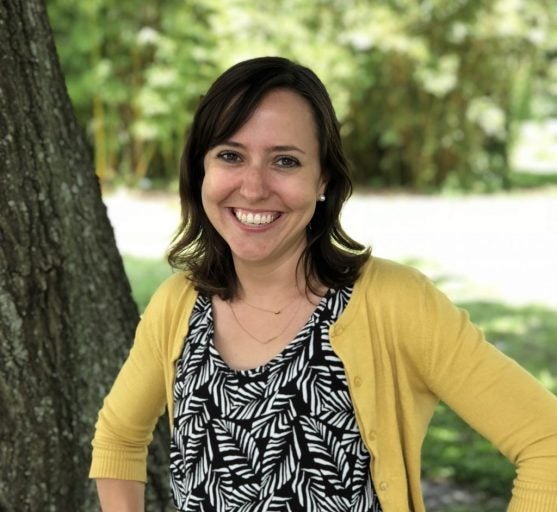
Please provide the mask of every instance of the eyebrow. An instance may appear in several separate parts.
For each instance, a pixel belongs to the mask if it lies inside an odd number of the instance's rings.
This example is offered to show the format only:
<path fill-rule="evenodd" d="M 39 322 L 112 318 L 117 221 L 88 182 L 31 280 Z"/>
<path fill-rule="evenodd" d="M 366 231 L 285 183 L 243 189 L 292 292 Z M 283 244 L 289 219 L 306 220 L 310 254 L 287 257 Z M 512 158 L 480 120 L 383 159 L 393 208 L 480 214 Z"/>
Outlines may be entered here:
<path fill-rule="evenodd" d="M 294 145 L 278 145 L 267 148 L 272 151 L 296 151 L 305 154 L 305 151 L 298 147 Z M 225 140 L 218 145 L 227 145 L 244 149 L 246 148 L 244 144 L 231 140 Z"/>

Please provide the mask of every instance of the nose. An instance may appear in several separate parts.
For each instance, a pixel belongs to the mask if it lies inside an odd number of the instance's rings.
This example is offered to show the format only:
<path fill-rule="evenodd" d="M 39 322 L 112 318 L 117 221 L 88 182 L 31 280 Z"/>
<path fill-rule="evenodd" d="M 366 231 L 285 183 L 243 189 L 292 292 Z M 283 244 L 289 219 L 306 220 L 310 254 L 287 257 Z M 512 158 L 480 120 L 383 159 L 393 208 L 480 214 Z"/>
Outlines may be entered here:
<path fill-rule="evenodd" d="M 240 192 L 245 199 L 251 202 L 256 202 L 269 196 L 269 187 L 267 171 L 262 165 L 253 164 L 246 167 L 243 171 L 241 187 Z"/>

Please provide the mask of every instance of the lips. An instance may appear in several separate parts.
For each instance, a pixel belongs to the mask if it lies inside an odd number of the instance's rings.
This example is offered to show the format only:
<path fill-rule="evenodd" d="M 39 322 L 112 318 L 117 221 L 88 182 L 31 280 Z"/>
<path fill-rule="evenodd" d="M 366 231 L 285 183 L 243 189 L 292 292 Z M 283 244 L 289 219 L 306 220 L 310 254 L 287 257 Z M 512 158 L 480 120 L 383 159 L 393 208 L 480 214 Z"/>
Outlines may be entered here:
<path fill-rule="evenodd" d="M 239 208 L 233 208 L 233 212 L 238 221 L 245 225 L 250 226 L 254 226 L 267 225 L 273 222 L 280 216 L 280 212 L 254 212 L 243 210 Z"/>

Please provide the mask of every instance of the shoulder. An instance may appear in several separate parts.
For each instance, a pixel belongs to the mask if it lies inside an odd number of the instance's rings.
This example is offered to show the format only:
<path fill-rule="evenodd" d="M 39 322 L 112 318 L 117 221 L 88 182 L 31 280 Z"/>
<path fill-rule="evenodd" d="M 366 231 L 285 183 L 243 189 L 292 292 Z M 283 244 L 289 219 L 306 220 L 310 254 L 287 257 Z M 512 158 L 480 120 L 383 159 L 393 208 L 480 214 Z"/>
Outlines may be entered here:
<path fill-rule="evenodd" d="M 161 283 L 151 298 L 146 310 L 147 311 L 155 309 L 166 308 L 190 301 L 195 301 L 197 293 L 187 274 L 184 272 L 178 272 L 173 274 Z"/>
<path fill-rule="evenodd" d="M 390 319 L 390 321 L 397 321 L 409 315 L 413 315 L 423 309 L 424 296 L 434 287 L 422 273 L 411 267 L 386 259 L 371 256 L 362 268 L 359 276 L 354 284 L 352 295 L 348 305 L 342 317 L 342 323 L 348 324 L 356 320 L 362 321 L 367 317 Z"/>
<path fill-rule="evenodd" d="M 350 311 L 354 317 L 370 316 L 398 324 L 398 328 L 405 326 L 422 329 L 424 324 L 430 324 L 436 317 L 448 315 L 452 316 L 456 308 L 451 302 L 432 282 L 428 277 L 415 268 L 389 260 L 375 257 L 371 257 L 363 268 L 359 277 L 355 282 L 351 300 L 352 304 Z"/>
<path fill-rule="evenodd" d="M 197 297 L 197 292 L 194 287 L 187 274 L 183 272 L 179 272 L 172 275 L 164 281 L 160 285 L 151 298 L 142 317 L 142 323 L 158 325 L 157 329 L 162 329 L 168 334 L 174 329 L 179 328 L 184 318 L 188 319 Z"/>
<path fill-rule="evenodd" d="M 467 313 L 456 306 L 430 279 L 417 269 L 389 260 L 373 257 L 365 266 L 354 286 L 354 316 L 362 315 L 371 316 L 384 322 L 396 324 L 396 329 L 410 329 L 414 334 L 425 331 L 446 326 L 458 326 L 469 321 Z"/>
<path fill-rule="evenodd" d="M 455 306 L 423 273 L 409 266 L 384 259 L 372 257 L 365 266 L 353 289 L 353 294 L 342 318 L 341 330 L 346 329 L 354 336 L 369 340 L 373 337 L 377 340 L 381 340 L 378 345 L 407 356 L 423 375 L 427 375 L 428 369 L 432 367 L 433 353 L 439 353 L 438 348 L 445 343 L 457 342 L 463 335 L 468 338 L 475 337 L 476 333 L 471 332 L 467 314 Z"/>
<path fill-rule="evenodd" d="M 175 354 L 180 348 L 190 315 L 197 297 L 197 292 L 185 272 L 178 272 L 163 281 L 152 297 L 141 319 L 137 333 L 137 338 L 144 338 L 157 347 L 165 361 L 171 361 Z"/>
<path fill-rule="evenodd" d="M 431 285 L 430 280 L 420 271 L 412 267 L 386 259 L 372 256 L 363 267 L 360 275 L 355 284 L 355 288 L 359 289 L 360 293 L 376 296 L 380 295 L 384 299 L 390 296 L 398 299 L 401 296 L 408 296 L 409 292 L 416 293 L 422 292 Z"/>

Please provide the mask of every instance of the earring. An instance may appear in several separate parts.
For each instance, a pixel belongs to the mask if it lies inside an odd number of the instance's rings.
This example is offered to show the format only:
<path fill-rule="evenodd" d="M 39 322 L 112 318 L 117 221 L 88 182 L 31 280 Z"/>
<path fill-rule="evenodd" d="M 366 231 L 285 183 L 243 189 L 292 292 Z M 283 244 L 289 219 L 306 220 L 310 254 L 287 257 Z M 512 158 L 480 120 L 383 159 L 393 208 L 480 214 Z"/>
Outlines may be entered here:
<path fill-rule="evenodd" d="M 322 194 L 318 197 L 318 201 L 320 202 L 324 202 L 326 200 L 326 196 L 323 194 Z"/>

